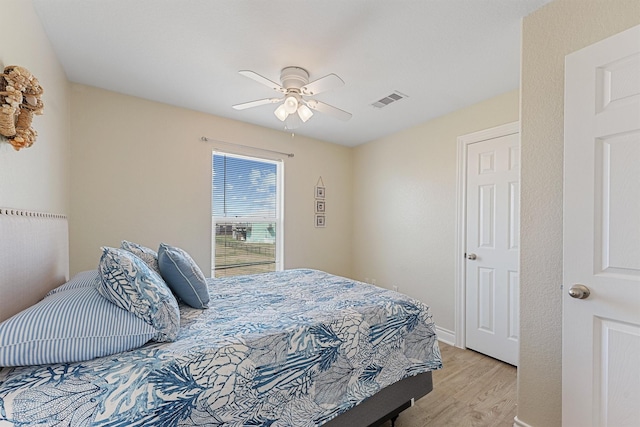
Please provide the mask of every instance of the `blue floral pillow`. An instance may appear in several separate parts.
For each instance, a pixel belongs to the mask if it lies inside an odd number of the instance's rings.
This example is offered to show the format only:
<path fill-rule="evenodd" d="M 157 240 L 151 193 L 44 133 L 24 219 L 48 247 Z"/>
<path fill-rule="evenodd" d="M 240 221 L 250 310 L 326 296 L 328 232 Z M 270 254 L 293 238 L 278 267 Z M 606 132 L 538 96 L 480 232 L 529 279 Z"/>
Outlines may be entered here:
<path fill-rule="evenodd" d="M 152 270 L 139 258 L 130 252 L 122 249 L 103 247 L 103 252 L 99 265 L 101 280 L 98 290 L 102 295 L 118 306 L 134 314 L 154 327 L 158 332 L 154 339 L 159 342 L 172 341 L 176 339 L 180 325 L 179 307 L 175 298 L 160 276 Z"/>
<path fill-rule="evenodd" d="M 132 253 L 142 260 L 153 270 L 160 275 L 160 270 L 158 264 L 158 254 L 153 250 L 147 247 L 125 240 L 121 241 L 121 248 L 126 250 Z"/>

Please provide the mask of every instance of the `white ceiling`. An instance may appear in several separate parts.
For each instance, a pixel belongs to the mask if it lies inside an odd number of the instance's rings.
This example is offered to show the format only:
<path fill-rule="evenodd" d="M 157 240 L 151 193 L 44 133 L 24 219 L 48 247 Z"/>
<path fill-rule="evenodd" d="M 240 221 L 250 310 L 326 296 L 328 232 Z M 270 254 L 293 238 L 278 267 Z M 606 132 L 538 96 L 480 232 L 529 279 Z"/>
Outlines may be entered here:
<path fill-rule="evenodd" d="M 343 87 L 317 95 L 316 99 L 353 113 L 352 119 L 346 123 L 318 113 L 295 131 L 299 134 L 352 147 L 379 138 L 516 88 L 519 84 L 520 19 L 551 0 L 136 0 L 32 0 L 62 65 L 71 81 L 276 129 L 283 129 L 283 124 L 273 114 L 274 104 L 241 111 L 230 108 L 233 104 L 277 96 L 277 92 L 239 74 L 239 70 L 251 70 L 278 83 L 282 67 L 293 65 L 308 69 L 311 81 L 334 72 L 346 82 Z M 380 110 L 370 105 L 395 91 L 409 96 Z"/>

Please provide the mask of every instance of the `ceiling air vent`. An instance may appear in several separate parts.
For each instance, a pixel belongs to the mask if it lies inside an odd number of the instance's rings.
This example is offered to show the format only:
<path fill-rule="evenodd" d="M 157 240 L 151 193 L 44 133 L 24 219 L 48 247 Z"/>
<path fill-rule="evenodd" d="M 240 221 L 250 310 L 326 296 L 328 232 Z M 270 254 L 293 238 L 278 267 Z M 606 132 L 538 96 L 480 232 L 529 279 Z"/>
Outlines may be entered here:
<path fill-rule="evenodd" d="M 408 97 L 408 96 L 397 91 L 394 91 L 394 92 L 387 96 L 371 104 L 374 107 L 378 108 L 382 108 L 389 105 L 390 104 Z"/>

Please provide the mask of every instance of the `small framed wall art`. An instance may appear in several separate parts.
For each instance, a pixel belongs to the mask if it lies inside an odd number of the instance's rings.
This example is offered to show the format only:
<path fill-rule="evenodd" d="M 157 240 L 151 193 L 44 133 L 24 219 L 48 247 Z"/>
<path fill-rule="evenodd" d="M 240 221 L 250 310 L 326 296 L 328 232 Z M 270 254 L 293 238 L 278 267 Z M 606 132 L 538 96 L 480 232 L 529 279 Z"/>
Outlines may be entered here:
<path fill-rule="evenodd" d="M 323 182 L 321 175 L 318 180 L 314 189 L 314 198 L 315 225 L 316 228 L 326 228 L 326 189 Z"/>

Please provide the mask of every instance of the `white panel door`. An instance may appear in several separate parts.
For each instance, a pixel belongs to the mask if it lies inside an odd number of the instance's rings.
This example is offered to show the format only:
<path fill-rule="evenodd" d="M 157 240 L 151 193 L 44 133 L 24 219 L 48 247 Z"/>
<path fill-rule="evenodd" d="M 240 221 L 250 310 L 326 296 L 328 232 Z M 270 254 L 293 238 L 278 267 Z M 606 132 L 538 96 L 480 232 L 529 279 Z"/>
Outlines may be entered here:
<path fill-rule="evenodd" d="M 564 216 L 563 341 L 563 427 L 589 427 L 600 426 L 623 427 L 640 425 L 640 25 L 567 56 L 565 80 Z"/>
<path fill-rule="evenodd" d="M 518 265 L 519 243 L 519 134 L 511 134 L 469 144 L 467 148 L 467 175 L 466 204 L 467 208 L 466 269 L 466 347 L 514 365 L 518 363 L 519 313 L 519 280 Z"/>

